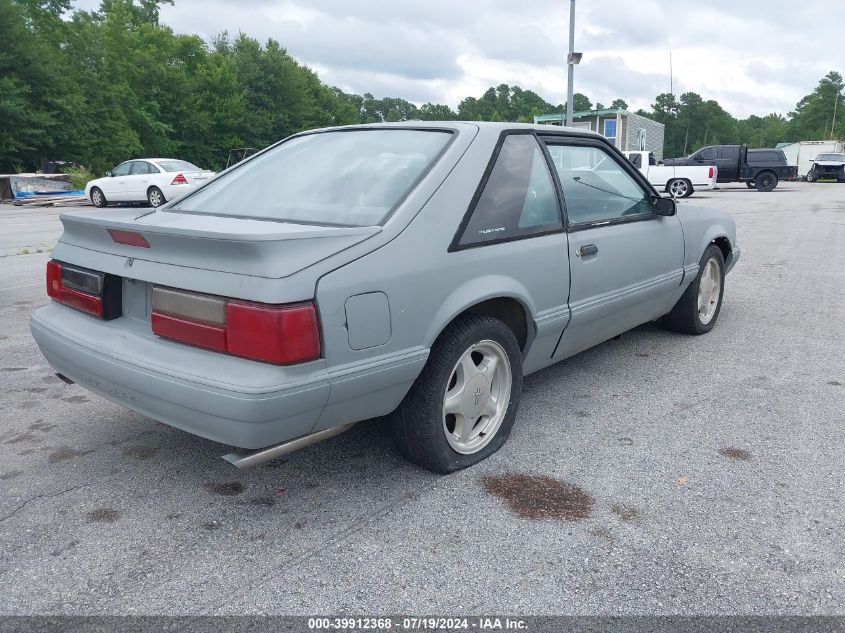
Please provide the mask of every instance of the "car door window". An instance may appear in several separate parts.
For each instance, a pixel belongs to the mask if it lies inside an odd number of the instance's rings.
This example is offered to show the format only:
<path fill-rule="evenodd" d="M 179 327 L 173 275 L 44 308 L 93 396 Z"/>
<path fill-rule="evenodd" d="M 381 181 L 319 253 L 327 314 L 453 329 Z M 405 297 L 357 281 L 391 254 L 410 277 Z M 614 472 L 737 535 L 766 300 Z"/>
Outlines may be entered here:
<path fill-rule="evenodd" d="M 458 242 L 462 246 L 535 235 L 562 228 L 560 211 L 553 181 L 543 152 L 535 137 L 530 134 L 513 134 L 506 136 L 487 180 L 476 201 Z"/>
<path fill-rule="evenodd" d="M 549 150 L 562 186 L 569 223 L 575 225 L 626 219 L 635 219 L 653 215 L 650 192 L 645 189 L 604 150 L 600 147 L 581 145 L 549 145 Z"/>
<path fill-rule="evenodd" d="M 129 175 L 131 169 L 134 161 L 128 161 L 121 164 L 115 168 L 112 172 L 113 176 L 125 176 Z"/>
<path fill-rule="evenodd" d="M 705 161 L 716 160 L 718 156 L 717 148 L 713 147 L 709 147 L 701 150 L 694 155 L 695 159 L 701 161 Z"/>
<path fill-rule="evenodd" d="M 147 175 L 155 173 L 151 165 L 145 161 L 134 161 L 131 172 L 132 175 Z"/>

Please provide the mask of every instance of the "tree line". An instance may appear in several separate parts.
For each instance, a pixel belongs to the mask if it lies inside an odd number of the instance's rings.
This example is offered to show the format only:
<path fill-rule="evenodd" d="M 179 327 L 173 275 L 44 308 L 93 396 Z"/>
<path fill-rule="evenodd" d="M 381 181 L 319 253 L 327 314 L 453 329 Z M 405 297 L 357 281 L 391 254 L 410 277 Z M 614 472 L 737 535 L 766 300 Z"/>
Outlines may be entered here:
<path fill-rule="evenodd" d="M 401 98 L 351 94 L 323 83 L 316 73 L 290 56 L 281 44 L 271 38 L 264 44 L 242 33 L 233 39 L 225 32 L 208 43 L 195 35 L 180 35 L 160 22 L 160 0 L 103 0 L 98 11 L 72 10 L 72 0 L 0 0 L 0 173 L 37 169 L 42 159 L 76 160 L 98 174 L 130 156 L 175 156 L 215 170 L 224 167 L 230 147 L 262 147 L 298 131 L 321 126 L 416 119 L 447 120 L 532 121 L 535 115 L 566 112 L 563 104 L 553 105 L 534 92 L 505 84 L 488 89 L 481 97 L 465 97 L 456 108 L 431 102 L 420 106 Z M 707 143 L 746 143 L 755 148 L 785 141 L 845 137 L 845 106 L 842 75 L 832 71 L 786 116 L 775 114 L 736 119 L 715 102 L 692 92 L 658 95 L 650 109 L 637 112 L 666 124 L 666 156 L 686 154 Z M 605 108 L 576 92 L 575 111 Z M 831 115 L 836 101 L 839 114 L 834 128 Z M 628 109 L 621 98 L 608 107 Z"/>

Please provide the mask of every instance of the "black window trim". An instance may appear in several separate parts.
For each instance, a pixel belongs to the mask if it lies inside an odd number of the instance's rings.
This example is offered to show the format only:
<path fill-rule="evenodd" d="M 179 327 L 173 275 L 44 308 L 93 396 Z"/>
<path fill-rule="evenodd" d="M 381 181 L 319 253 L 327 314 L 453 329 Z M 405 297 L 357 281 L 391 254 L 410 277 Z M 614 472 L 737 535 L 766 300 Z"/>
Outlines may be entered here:
<path fill-rule="evenodd" d="M 448 248 L 447 252 L 455 252 L 468 249 L 489 246 L 508 242 L 534 238 L 559 233 L 564 233 L 566 229 L 566 216 L 560 186 L 555 169 L 548 151 L 536 130 L 523 128 L 502 130 L 480 181 Z M 560 226 L 550 229 L 465 244 L 459 243 L 462 237 L 489 180 L 507 137 L 512 135 L 529 135 L 533 136 L 545 160 L 547 170 L 552 180 L 556 200 Z"/>
<path fill-rule="evenodd" d="M 637 182 L 643 188 L 645 193 L 650 195 L 651 200 L 660 196 L 656 190 L 633 165 L 618 148 L 603 139 L 593 137 L 568 135 L 562 134 L 550 135 L 545 133 L 540 136 L 545 145 L 558 145 L 594 147 L 605 151 L 610 158 L 615 161 L 620 168 Z M 662 217 L 653 213 L 634 216 L 625 216 L 603 220 L 578 223 L 571 223 L 566 213 L 566 230 L 570 233 L 595 228 L 646 221 L 652 221 Z M 557 167 L 553 169 L 557 184 L 563 194 L 562 186 L 557 178 Z M 563 199 L 565 207 L 565 195 L 561 195 Z"/>

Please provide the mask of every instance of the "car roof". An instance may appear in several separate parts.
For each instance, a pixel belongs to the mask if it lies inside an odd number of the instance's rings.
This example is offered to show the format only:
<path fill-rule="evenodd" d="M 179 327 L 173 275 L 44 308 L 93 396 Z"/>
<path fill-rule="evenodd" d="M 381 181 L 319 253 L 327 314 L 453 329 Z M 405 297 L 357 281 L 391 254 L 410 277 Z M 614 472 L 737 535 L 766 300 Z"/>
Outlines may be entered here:
<path fill-rule="evenodd" d="M 543 124 L 504 122 L 465 121 L 433 121 L 409 120 L 400 122 L 375 123 L 341 126 L 336 126 L 303 131 L 303 134 L 318 132 L 337 131 L 348 129 L 373 129 L 386 128 L 419 129 L 469 130 L 474 128 L 481 132 L 497 134 L 507 130 L 518 130 L 522 129 L 548 133 L 564 133 L 583 136 L 604 138 L 600 134 L 581 128 Z"/>

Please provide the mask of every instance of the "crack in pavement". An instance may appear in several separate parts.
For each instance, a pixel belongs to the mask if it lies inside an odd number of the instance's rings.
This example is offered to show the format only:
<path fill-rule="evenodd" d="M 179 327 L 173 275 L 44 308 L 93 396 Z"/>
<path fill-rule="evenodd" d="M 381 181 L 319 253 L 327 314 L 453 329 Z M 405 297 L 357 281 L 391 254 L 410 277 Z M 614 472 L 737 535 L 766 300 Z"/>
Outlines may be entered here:
<path fill-rule="evenodd" d="M 87 485 L 77 485 L 49 495 L 47 493 L 35 495 L 27 499 L 11 512 L 0 519 L 1 524 L 15 516 L 29 504 L 37 500 L 48 498 L 52 498 L 60 496 L 70 492 L 84 488 Z"/>

